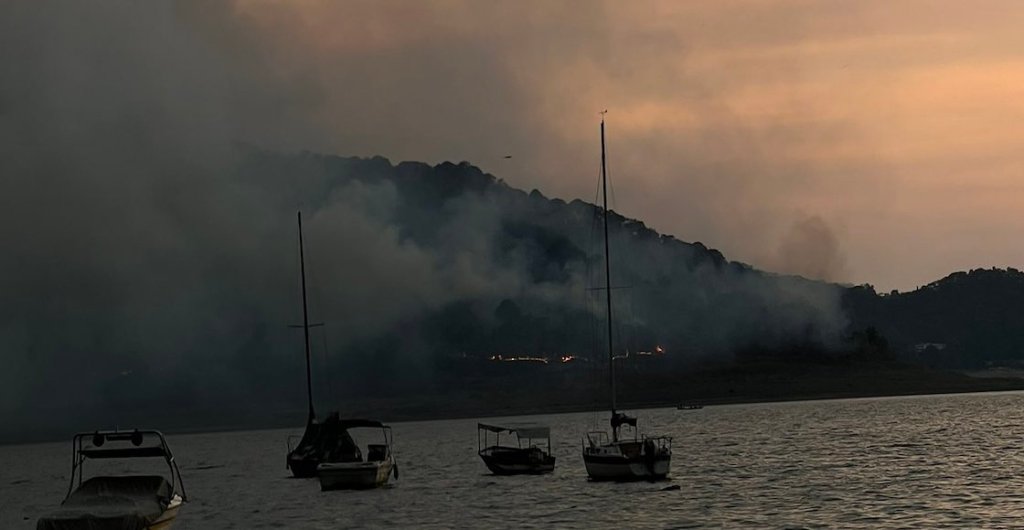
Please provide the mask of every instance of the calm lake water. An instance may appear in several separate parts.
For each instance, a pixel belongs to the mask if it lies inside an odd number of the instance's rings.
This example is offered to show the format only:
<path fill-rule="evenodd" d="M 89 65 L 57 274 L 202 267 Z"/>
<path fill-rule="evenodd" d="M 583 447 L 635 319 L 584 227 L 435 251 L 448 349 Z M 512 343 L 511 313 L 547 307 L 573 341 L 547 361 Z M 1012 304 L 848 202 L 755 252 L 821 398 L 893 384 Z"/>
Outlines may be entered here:
<path fill-rule="evenodd" d="M 1024 528 L 1024 393 L 1002 393 L 717 406 L 695 411 L 661 409 L 636 411 L 644 428 L 675 436 L 672 481 L 665 483 L 604 484 L 588 482 L 580 455 L 580 439 L 586 430 L 605 423 L 606 414 L 586 413 L 514 418 L 518 421 L 538 420 L 552 425 L 557 466 L 552 476 L 492 477 L 476 455 L 476 419 L 394 424 L 400 479 L 391 487 L 381 490 L 320 492 L 317 480 L 291 479 L 284 466 L 285 437 L 302 429 L 170 436 L 191 502 L 183 507 L 175 529 L 397 527 L 517 527 L 792 528 Z M 70 443 L 0 446 L 0 529 L 34 528 L 36 518 L 57 506 L 66 491 Z M 679 490 L 662 491 L 667 485 L 679 485 Z"/>

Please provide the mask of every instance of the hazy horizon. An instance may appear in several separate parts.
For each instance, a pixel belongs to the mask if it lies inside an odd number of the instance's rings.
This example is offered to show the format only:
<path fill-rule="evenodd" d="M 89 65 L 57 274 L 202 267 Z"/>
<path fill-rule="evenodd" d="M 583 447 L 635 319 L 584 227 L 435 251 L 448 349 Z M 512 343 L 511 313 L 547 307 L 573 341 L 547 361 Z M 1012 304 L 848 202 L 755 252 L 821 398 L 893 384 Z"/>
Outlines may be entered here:
<path fill-rule="evenodd" d="M 323 299 L 318 317 L 333 323 L 323 347 L 333 359 L 400 350 L 406 373 L 427 378 L 432 355 L 494 338 L 511 343 L 519 326 L 583 329 L 579 303 L 588 264 L 578 210 L 544 224 L 532 217 L 546 214 L 510 196 L 446 195 L 447 189 L 397 185 L 399 169 L 364 165 L 318 166 L 302 156 L 283 156 L 279 166 L 252 166 L 251 154 L 311 152 L 439 163 L 464 160 L 522 190 L 539 189 L 546 196 L 593 201 L 597 192 L 600 111 L 606 109 L 613 209 L 681 241 L 698 242 L 759 269 L 842 283 L 910 290 L 959 270 L 1024 264 L 1023 217 L 1013 211 L 1024 182 L 1013 171 L 1024 165 L 1015 118 L 1024 114 L 1024 35 L 1018 31 L 1024 10 L 994 1 L 990 11 L 950 2 L 942 11 L 917 2 L 837 4 L 761 0 L 703 3 L 562 1 L 184 1 L 157 3 L 0 2 L 0 223 L 7 259 L 0 260 L 0 336 L 6 369 L 0 374 L 0 413 L 32 421 L 159 408 L 166 396 L 181 393 L 198 414 L 218 402 L 224 414 L 252 410 L 252 399 L 278 383 L 282 401 L 301 401 L 301 389 L 279 373 L 302 367 L 291 325 L 297 314 L 294 211 L 309 210 L 310 257 Z M 636 243 L 648 258 L 628 272 L 649 286 L 648 314 L 634 324 L 700 354 L 721 354 L 798 339 L 837 344 L 848 331 L 841 290 L 815 283 L 742 274 L 694 245 L 660 253 L 652 238 Z M 478 319 L 471 330 L 430 334 L 463 317 Z M 527 308 L 502 321 L 494 309 L 507 299 Z"/>

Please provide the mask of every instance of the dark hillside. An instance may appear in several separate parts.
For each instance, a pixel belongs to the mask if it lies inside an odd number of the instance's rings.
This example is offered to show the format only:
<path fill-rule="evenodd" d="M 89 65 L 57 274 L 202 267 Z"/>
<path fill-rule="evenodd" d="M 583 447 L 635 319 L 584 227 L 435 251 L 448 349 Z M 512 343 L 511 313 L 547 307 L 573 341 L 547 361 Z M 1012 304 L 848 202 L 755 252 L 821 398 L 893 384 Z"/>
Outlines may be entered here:
<path fill-rule="evenodd" d="M 937 366 L 961 368 L 974 368 L 992 365 L 1014 365 L 1024 360 L 1024 273 L 1014 268 L 1002 269 L 994 268 L 958 272 L 907 293 L 877 294 L 869 285 L 848 289 L 843 301 L 853 326 L 864 327 L 873 326 L 880 330 L 903 356 Z"/>

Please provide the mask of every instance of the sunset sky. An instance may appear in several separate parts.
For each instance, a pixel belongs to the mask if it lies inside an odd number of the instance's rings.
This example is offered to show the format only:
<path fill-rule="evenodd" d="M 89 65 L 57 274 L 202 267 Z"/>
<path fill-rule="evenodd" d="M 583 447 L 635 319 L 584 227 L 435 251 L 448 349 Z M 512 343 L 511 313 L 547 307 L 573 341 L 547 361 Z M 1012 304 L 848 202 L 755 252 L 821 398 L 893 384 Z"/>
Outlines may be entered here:
<path fill-rule="evenodd" d="M 596 188 L 598 111 L 608 108 L 609 154 L 617 208 L 663 232 L 721 249 L 729 257 L 770 269 L 908 290 L 962 268 L 1024 265 L 1024 216 L 1016 211 L 1024 194 L 1024 31 L 1024 7 L 1016 2 L 820 2 L 802 1 L 474 2 L 369 2 L 243 3 L 239 9 L 275 39 L 276 58 L 297 74 L 315 79 L 321 121 L 333 135 L 316 138 L 317 148 L 352 154 L 381 154 L 393 159 L 470 160 L 514 185 L 565 198 L 593 198 Z"/>

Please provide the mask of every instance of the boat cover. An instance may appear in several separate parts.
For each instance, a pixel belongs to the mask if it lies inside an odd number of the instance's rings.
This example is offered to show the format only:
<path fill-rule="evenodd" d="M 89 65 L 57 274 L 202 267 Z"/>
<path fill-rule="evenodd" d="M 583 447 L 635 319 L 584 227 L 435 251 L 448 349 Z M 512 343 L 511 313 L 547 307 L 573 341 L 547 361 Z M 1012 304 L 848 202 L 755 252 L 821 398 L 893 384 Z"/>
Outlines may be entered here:
<path fill-rule="evenodd" d="M 163 476 L 144 476 L 93 477 L 86 481 L 63 502 L 61 508 L 50 515 L 39 519 L 36 530 L 144 530 L 150 522 L 159 518 L 171 500 L 172 488 Z"/>

